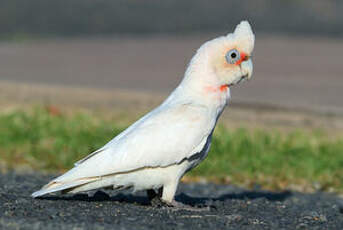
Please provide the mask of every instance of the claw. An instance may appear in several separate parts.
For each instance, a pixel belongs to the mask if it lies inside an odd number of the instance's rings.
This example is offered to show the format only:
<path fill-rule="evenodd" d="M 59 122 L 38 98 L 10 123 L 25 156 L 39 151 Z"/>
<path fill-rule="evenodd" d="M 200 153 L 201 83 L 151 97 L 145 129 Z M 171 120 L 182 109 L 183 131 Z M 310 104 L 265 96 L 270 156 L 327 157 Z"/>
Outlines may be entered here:
<path fill-rule="evenodd" d="M 147 190 L 147 192 L 148 198 L 152 206 L 156 207 L 160 207 L 164 206 L 164 204 L 162 200 L 161 201 L 162 193 L 163 189 L 161 187 L 156 194 L 155 190 L 151 189 Z"/>

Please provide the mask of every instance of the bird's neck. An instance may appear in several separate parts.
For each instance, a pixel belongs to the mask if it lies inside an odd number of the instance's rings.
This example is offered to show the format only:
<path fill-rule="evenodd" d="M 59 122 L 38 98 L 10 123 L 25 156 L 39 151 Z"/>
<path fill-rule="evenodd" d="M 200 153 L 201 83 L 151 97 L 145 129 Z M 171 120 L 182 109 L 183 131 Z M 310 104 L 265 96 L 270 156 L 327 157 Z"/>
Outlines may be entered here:
<path fill-rule="evenodd" d="M 183 103 L 190 103 L 205 106 L 219 114 L 221 113 L 228 101 L 230 97 L 230 89 L 219 82 L 213 70 L 210 66 L 209 56 L 207 52 L 202 52 L 200 48 L 196 54 L 192 59 L 188 66 L 183 79 L 177 88 L 173 92 L 165 102 L 165 104 L 170 104 L 174 103 L 178 104 Z"/>
<path fill-rule="evenodd" d="M 205 106 L 214 111 L 218 111 L 219 115 L 221 113 L 230 98 L 230 91 L 229 87 L 220 84 L 212 79 L 215 79 L 215 77 L 210 75 L 214 73 L 202 71 L 187 71 L 186 75 L 178 87 L 174 91 L 166 101 L 172 101 L 178 103 L 190 103 Z"/>

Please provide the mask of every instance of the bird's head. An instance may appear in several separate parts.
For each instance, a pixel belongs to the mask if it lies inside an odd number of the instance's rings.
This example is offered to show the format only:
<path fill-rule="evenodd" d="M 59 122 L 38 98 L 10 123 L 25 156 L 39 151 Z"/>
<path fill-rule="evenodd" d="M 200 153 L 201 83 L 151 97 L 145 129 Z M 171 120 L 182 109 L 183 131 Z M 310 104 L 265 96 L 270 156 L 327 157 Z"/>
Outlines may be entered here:
<path fill-rule="evenodd" d="M 216 38 L 207 42 L 201 46 L 192 60 L 187 70 L 186 75 L 191 75 L 190 80 L 198 82 L 195 84 L 210 91 L 213 90 L 226 91 L 228 87 L 232 86 L 246 79 L 250 79 L 252 75 L 253 67 L 251 59 L 255 37 L 249 24 L 247 21 L 243 21 L 235 28 L 234 32 L 222 37 Z"/>

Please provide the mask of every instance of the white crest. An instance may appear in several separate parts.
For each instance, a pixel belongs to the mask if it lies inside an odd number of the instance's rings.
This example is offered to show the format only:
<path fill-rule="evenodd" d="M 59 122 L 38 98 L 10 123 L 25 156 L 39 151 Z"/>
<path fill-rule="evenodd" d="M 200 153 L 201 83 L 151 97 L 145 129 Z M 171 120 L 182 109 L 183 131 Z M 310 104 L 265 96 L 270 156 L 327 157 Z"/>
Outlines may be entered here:
<path fill-rule="evenodd" d="M 251 53 L 254 47 L 255 37 L 255 36 L 248 21 L 241 21 L 236 27 L 233 34 L 228 34 L 228 38 L 229 37 L 233 36 L 241 45 L 243 47 L 245 47 L 247 53 Z"/>

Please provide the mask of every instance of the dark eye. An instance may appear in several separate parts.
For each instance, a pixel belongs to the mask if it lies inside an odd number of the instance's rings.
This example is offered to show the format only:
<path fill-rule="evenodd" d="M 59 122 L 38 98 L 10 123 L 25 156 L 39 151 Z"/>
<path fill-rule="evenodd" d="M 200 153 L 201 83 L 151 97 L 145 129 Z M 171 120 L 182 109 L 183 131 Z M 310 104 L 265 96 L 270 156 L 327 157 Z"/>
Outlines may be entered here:
<path fill-rule="evenodd" d="M 230 64 L 235 64 L 239 59 L 240 61 L 240 54 L 238 50 L 234 49 L 233 49 L 229 51 L 228 51 L 226 55 L 225 54 L 226 61 Z"/>

